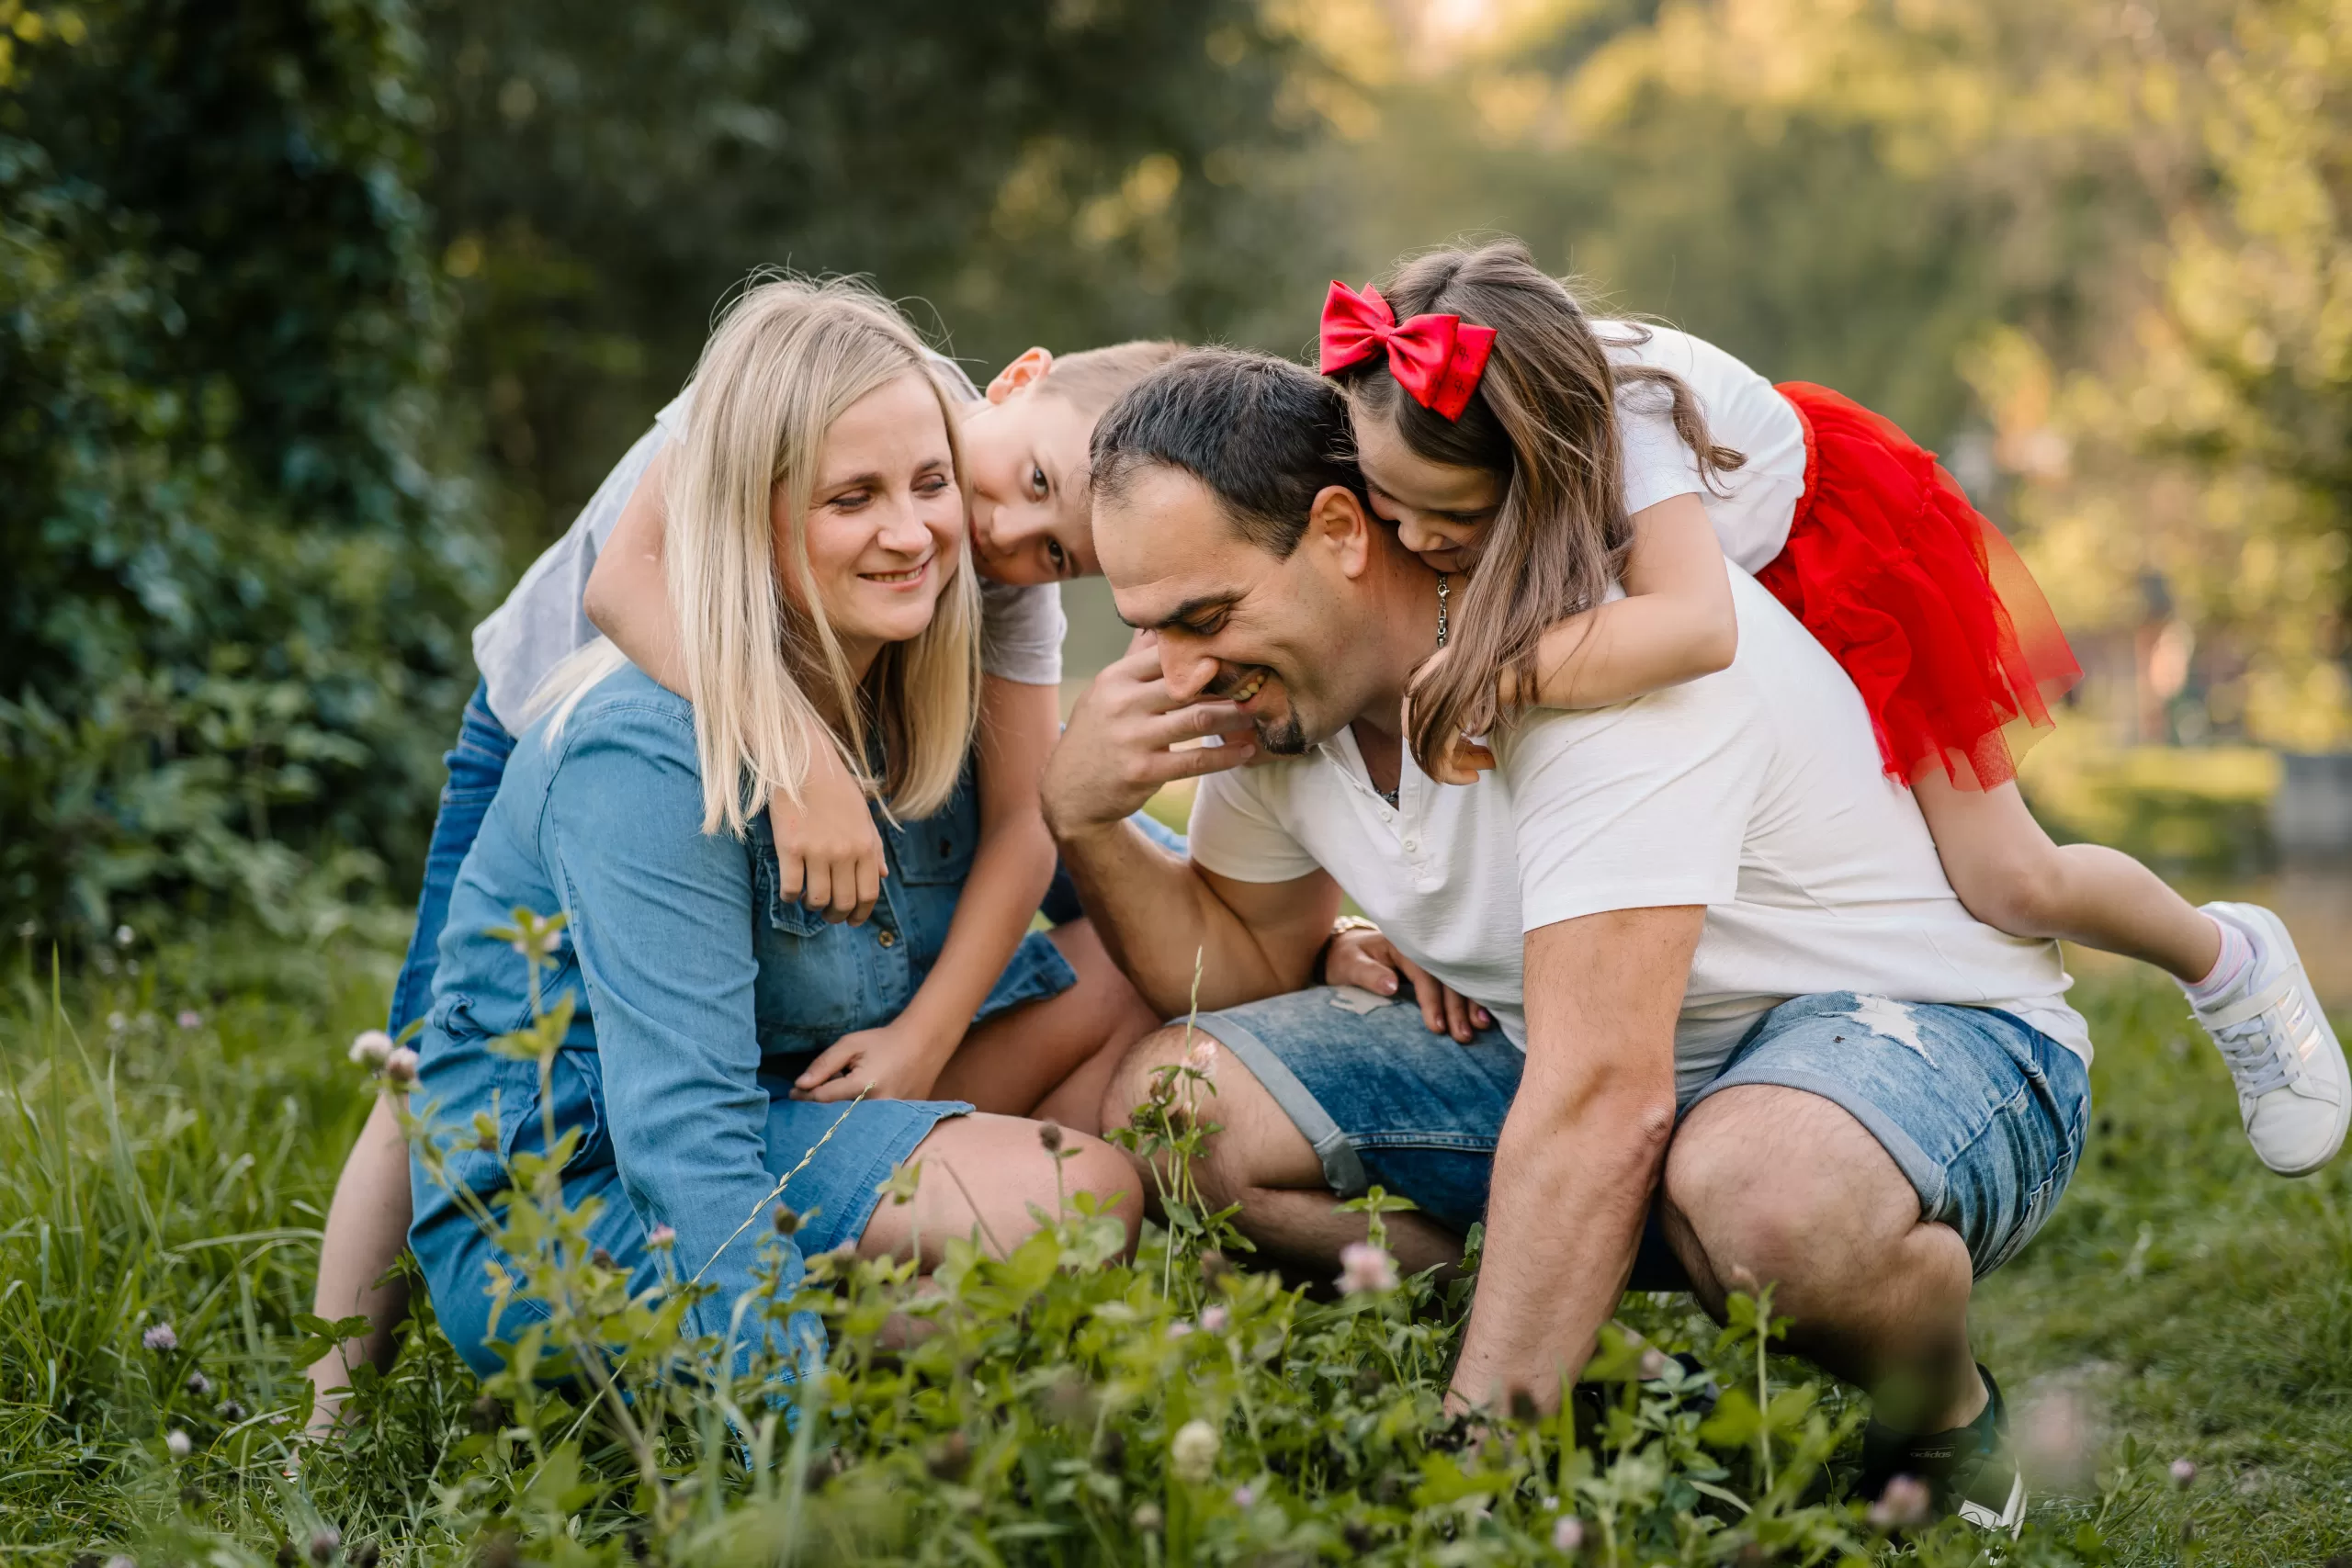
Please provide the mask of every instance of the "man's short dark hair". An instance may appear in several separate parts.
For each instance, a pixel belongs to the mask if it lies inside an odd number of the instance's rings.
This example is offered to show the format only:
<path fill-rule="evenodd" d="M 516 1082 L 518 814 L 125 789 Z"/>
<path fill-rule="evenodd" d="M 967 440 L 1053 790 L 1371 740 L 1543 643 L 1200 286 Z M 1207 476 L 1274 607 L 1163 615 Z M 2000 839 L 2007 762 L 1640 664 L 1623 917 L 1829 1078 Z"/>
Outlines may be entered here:
<path fill-rule="evenodd" d="M 1227 348 L 1201 348 L 1181 355 L 1138 381 L 1099 420 L 1091 440 L 1092 489 L 1096 501 L 1119 499 L 1141 470 L 1157 464 L 1191 473 L 1217 497 L 1238 532 L 1255 547 L 1285 559 L 1303 537 L 1314 498 L 1329 486 L 1343 486 L 1364 499 L 1344 400 L 1326 380 L 1295 363 L 1267 355 Z"/>

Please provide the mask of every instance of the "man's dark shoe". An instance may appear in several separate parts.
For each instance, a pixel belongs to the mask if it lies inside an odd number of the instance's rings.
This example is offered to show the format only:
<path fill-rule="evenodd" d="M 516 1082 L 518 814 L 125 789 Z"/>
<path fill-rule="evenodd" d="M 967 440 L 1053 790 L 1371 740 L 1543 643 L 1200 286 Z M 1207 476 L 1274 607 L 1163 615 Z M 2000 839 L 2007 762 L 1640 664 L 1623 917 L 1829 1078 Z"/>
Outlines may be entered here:
<path fill-rule="evenodd" d="M 2016 1535 L 2021 1530 L 2028 1497 L 2010 1444 L 2006 1404 L 1991 1372 L 1979 1366 L 1988 1396 L 1984 1409 L 1966 1427 L 1931 1434 L 1900 1433 L 1872 1419 L 1865 1430 L 1858 1495 L 1895 1506 L 1902 1502 L 1902 1489 L 1889 1498 L 1888 1484 L 1905 1476 L 1925 1484 L 1933 1512 L 1955 1516 L 1979 1529 Z M 1887 1522 L 1908 1522 L 1890 1516 Z"/>

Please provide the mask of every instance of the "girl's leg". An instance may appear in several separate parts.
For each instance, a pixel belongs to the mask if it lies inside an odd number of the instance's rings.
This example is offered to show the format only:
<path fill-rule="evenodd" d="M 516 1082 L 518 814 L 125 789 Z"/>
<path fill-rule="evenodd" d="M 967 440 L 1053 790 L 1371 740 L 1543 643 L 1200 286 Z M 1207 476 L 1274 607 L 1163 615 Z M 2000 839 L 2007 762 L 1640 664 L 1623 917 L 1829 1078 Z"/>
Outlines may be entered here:
<path fill-rule="evenodd" d="M 2113 850 L 2089 845 L 2055 846 L 2034 820 L 2013 783 L 1987 792 L 1961 791 L 1936 771 L 1915 778 L 1915 790 L 1954 891 L 1978 919 L 2017 936 L 2058 937 L 2156 964 L 2182 983 L 2199 1021 L 2215 1043 L 2236 1085 L 2243 1127 L 2260 1159 L 2278 1174 L 2301 1177 L 2334 1159 L 2352 1125 L 2352 1074 L 2288 931 L 2273 912 L 2249 904 L 2221 903 L 2195 909 L 2141 863 Z"/>
<path fill-rule="evenodd" d="M 352 1365 L 364 1361 L 387 1366 L 395 1351 L 394 1331 L 408 1311 L 408 1286 L 402 1277 L 387 1278 L 405 1244 L 412 1215 L 409 1152 L 390 1100 L 379 1096 L 344 1168 L 324 1224 L 314 1312 L 330 1322 L 362 1314 L 371 1321 L 368 1333 L 334 1349 L 307 1371 L 315 1394 L 310 1434 L 320 1437 L 335 1424 Z"/>
<path fill-rule="evenodd" d="M 909 1257 L 919 1235 L 926 1270 L 943 1261 L 949 1240 L 975 1236 L 988 1251 L 1001 1257 L 1040 1228 L 1031 1208 L 1053 1216 L 1058 1203 L 1087 1190 L 1106 1201 L 1126 1227 L 1130 1247 L 1143 1212 L 1136 1177 L 1125 1157 L 1099 1138 L 1064 1131 L 1059 1167 L 1040 1135 L 1042 1124 L 1013 1117 L 978 1113 L 941 1121 L 907 1162 L 922 1166 L 915 1201 L 903 1206 L 886 1198 L 876 1209 L 857 1244 L 860 1257 Z"/>
<path fill-rule="evenodd" d="M 1086 1133 L 1098 1131 L 1100 1081 L 1091 1098 L 1081 1091 L 1059 1092 L 1076 1076 L 1098 1066 L 1103 1080 L 1121 1051 L 1159 1023 L 1111 958 L 1090 922 L 1080 919 L 1055 928 L 1050 938 L 1079 976 L 1076 985 L 1056 997 L 1012 1010 L 972 1030 L 956 1051 L 933 1089 L 934 1098 L 967 1100 L 981 1111 L 1004 1115 L 1047 1114 Z"/>
<path fill-rule="evenodd" d="M 2222 935 L 2216 919 L 2196 908 L 2135 859 L 2102 845 L 2056 845 L 2032 816 L 2014 782 L 1985 791 L 1960 790 L 1932 763 L 1913 778 L 1914 790 L 1952 887 L 1969 911 L 1984 923 L 2018 937 L 2061 938 L 2154 964 L 2190 986 L 2211 975 L 2222 953 Z"/>

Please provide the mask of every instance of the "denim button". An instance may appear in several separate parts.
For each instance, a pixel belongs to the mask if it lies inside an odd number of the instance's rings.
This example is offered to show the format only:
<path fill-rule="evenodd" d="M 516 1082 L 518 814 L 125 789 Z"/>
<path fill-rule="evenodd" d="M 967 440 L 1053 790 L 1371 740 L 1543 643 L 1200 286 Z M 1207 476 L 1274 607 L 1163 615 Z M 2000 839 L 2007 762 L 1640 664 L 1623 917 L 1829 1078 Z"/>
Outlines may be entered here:
<path fill-rule="evenodd" d="M 877 941 L 880 946 L 887 949 L 895 945 L 897 938 L 895 933 L 888 930 L 883 930 L 877 933 Z"/>

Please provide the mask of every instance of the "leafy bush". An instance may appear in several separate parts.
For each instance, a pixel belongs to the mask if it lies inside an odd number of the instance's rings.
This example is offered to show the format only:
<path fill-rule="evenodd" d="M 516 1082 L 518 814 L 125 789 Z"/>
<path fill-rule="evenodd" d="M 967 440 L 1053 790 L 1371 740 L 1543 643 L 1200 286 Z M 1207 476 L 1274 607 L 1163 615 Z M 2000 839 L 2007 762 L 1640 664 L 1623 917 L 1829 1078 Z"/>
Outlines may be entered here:
<path fill-rule="evenodd" d="M 421 176 L 419 45 L 400 0 L 345 0 L 222 8 L 138 0 L 30 12 L 9 1 L 17 43 L 0 73 L 0 911 L 71 933 L 107 931 L 128 911 L 162 899 L 256 917 L 284 931 L 313 930 L 339 896 L 418 857 L 442 740 L 465 694 L 464 628 L 488 589 L 488 556 L 469 539 L 435 440 L 447 313 L 428 255 Z"/>

